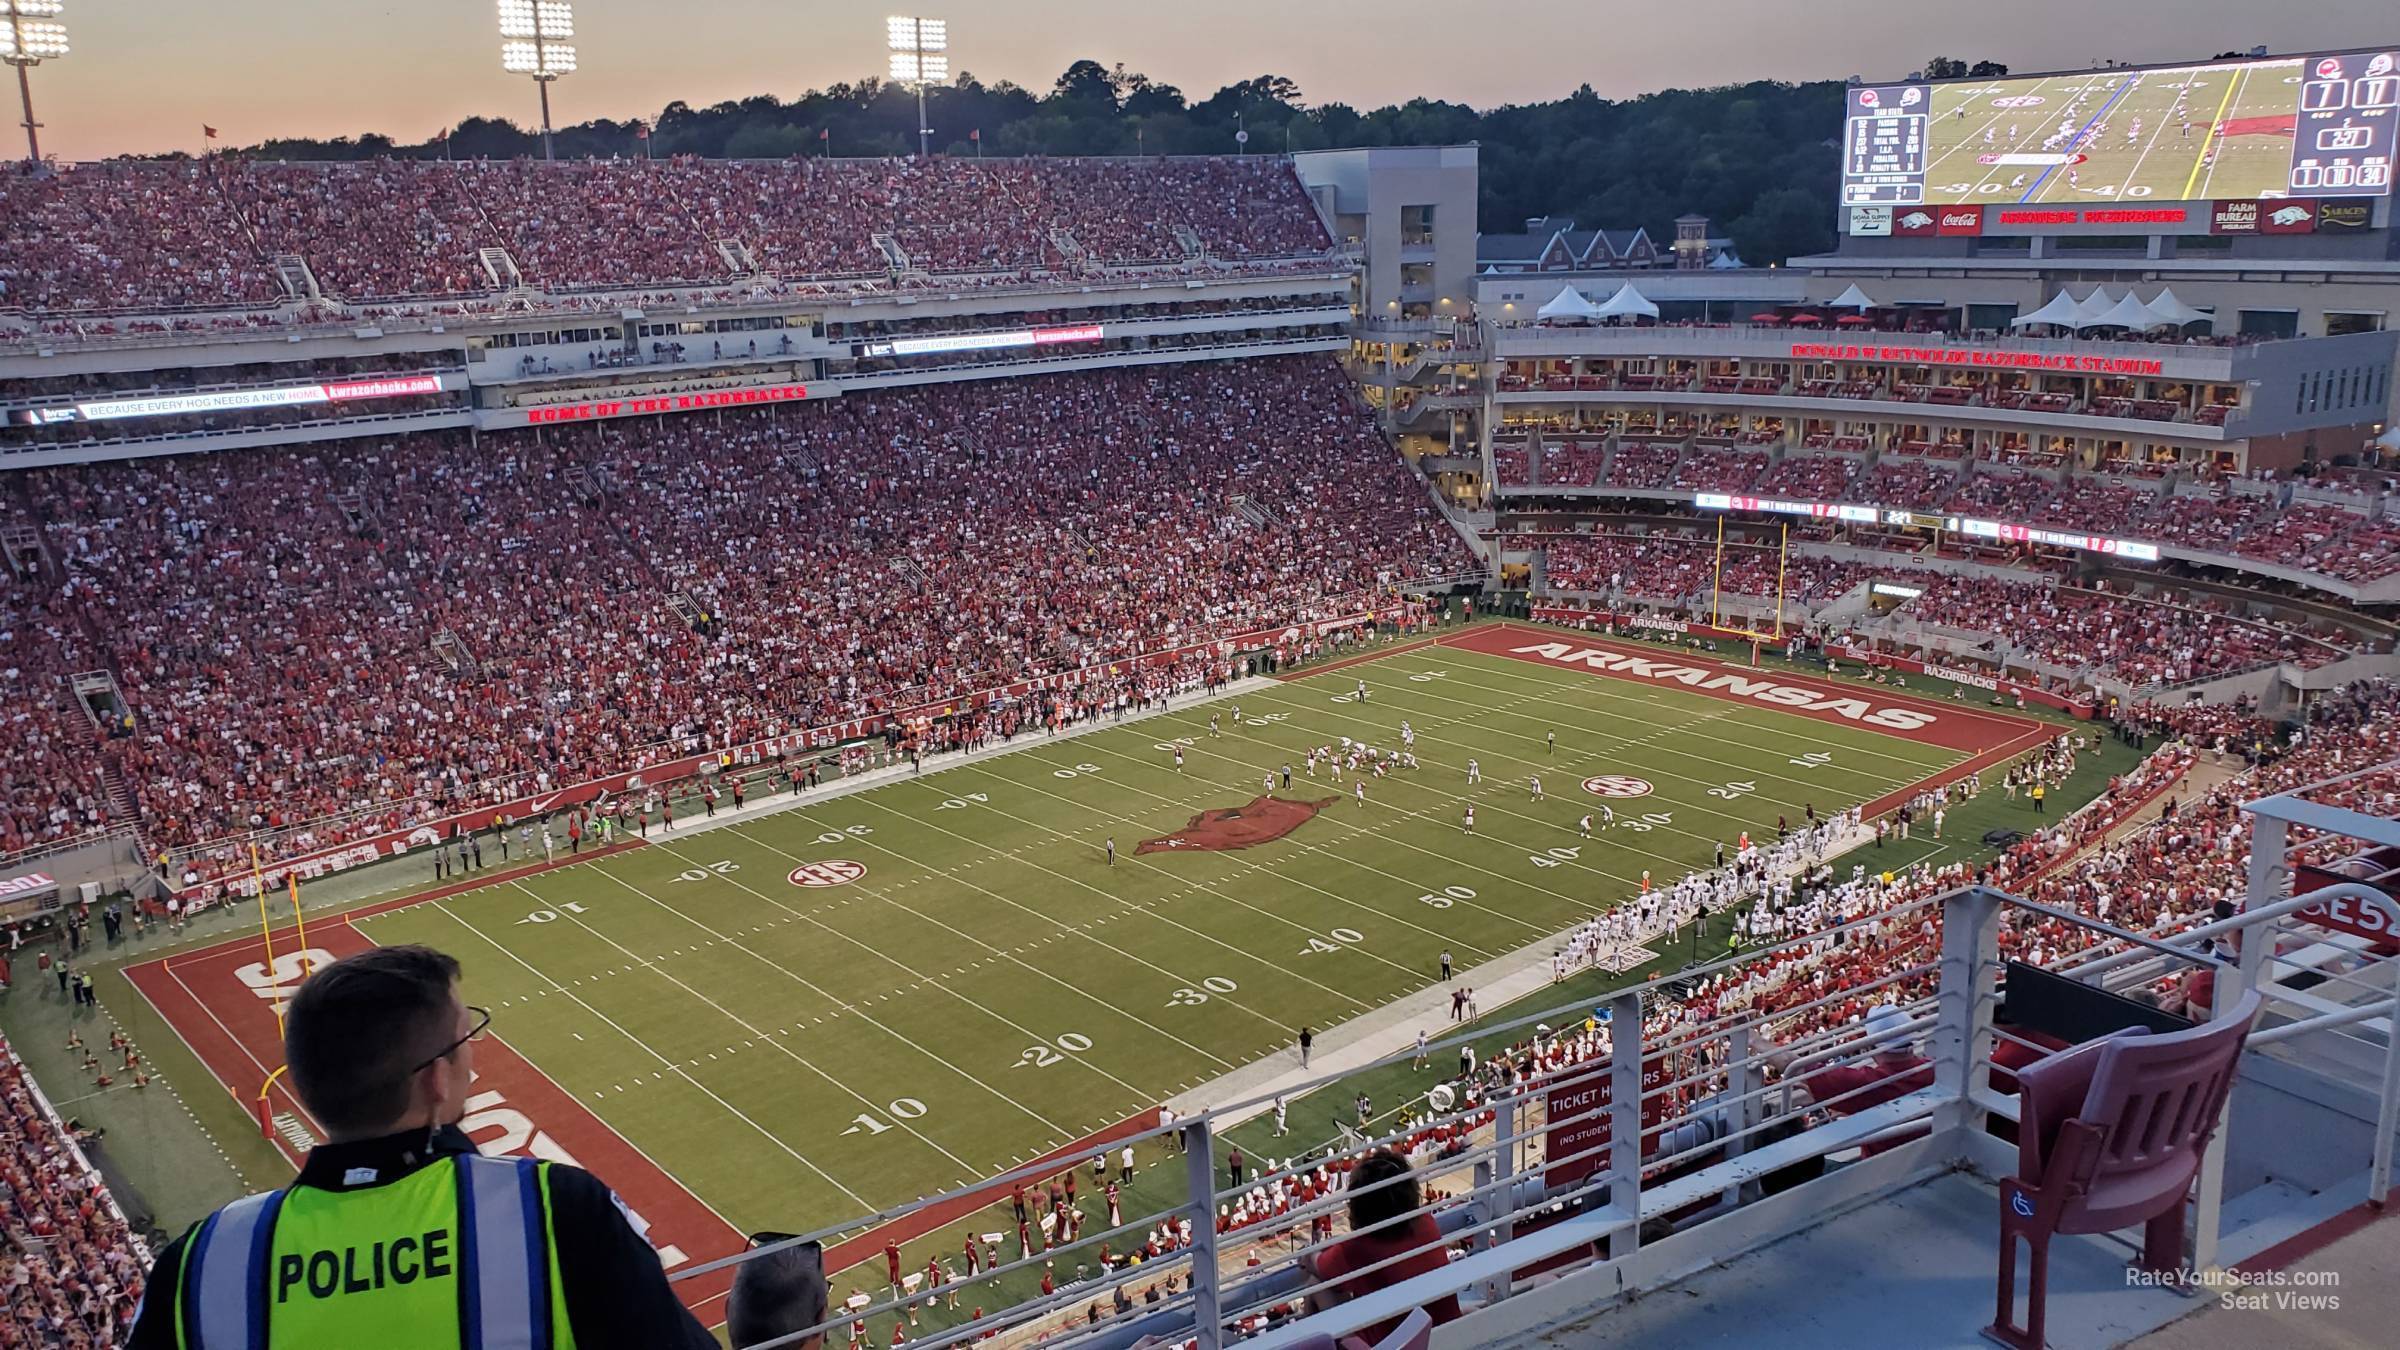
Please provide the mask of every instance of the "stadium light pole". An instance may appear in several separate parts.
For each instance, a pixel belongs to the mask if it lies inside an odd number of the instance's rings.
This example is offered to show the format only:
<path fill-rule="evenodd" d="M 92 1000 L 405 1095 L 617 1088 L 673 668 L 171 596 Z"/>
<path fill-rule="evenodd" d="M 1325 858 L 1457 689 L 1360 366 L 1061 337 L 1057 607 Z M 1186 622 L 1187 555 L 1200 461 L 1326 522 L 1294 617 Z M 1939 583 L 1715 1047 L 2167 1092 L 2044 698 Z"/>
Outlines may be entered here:
<path fill-rule="evenodd" d="M 39 122 L 34 114 L 29 75 L 30 66 L 70 54 L 65 25 L 54 20 L 63 10 L 62 0 L 0 0 L 0 60 L 16 68 L 23 110 L 23 125 L 28 141 L 28 164 L 37 165 L 42 161 L 38 140 Z"/>
<path fill-rule="evenodd" d="M 930 158 L 926 85 L 948 80 L 946 21 L 912 16 L 887 17 L 887 44 L 890 50 L 890 78 L 897 83 L 913 84 L 916 94 L 921 158 Z"/>
<path fill-rule="evenodd" d="M 504 71 L 531 76 L 540 92 L 541 118 L 545 161 L 554 160 L 553 136 L 548 91 L 549 83 L 577 69 L 577 49 L 562 40 L 573 37 L 573 5 L 566 0 L 497 0 Z"/>

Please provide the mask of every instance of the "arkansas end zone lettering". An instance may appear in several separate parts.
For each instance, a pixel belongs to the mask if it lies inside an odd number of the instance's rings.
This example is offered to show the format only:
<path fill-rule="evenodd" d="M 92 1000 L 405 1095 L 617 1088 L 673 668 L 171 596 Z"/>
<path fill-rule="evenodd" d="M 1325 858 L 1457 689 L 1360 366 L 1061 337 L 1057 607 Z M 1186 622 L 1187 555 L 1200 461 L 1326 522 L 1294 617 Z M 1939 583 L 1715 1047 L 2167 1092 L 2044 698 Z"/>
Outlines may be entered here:
<path fill-rule="evenodd" d="M 1895 731 L 1915 731 L 1937 722 L 1936 714 L 1913 708 L 1879 707 L 1865 699 L 1826 693 L 1735 673 L 1718 673 L 1668 660 L 1660 660 L 1562 643 L 1518 645 L 1507 650 L 1513 654 L 1537 657 L 1556 664 L 1578 666 L 1747 698 L 1769 705 L 1832 715 Z"/>

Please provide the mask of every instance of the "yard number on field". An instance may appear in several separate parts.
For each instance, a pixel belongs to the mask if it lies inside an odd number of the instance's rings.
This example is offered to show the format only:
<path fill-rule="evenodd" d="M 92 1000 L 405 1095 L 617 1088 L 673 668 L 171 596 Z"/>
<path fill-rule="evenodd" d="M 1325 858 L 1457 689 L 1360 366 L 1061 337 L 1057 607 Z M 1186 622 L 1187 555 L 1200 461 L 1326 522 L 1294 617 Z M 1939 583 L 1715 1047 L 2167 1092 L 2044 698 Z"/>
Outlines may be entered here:
<path fill-rule="evenodd" d="M 537 924 L 555 921 L 562 911 L 571 914 L 581 914 L 587 912 L 583 903 L 570 901 L 561 903 L 556 909 L 545 908 L 533 910 L 525 917 L 516 921 L 520 924 L 532 923 Z"/>
<path fill-rule="evenodd" d="M 1325 938 L 1311 937 L 1307 946 L 1297 954 L 1303 956 L 1313 953 L 1329 953 L 1341 950 L 1342 946 L 1363 943 L 1364 937 L 1358 930 L 1338 926 L 1330 931 Z"/>
<path fill-rule="evenodd" d="M 1419 902 L 1434 908 L 1443 909 L 1452 908 L 1457 901 L 1476 899 L 1477 892 L 1471 888 L 1460 886 L 1449 886 L 1438 892 L 1428 892 L 1418 896 Z"/>
<path fill-rule="evenodd" d="M 1671 812 L 1661 811 L 1646 813 L 1638 817 L 1622 817 L 1617 820 L 1615 828 L 1639 832 L 1648 832 L 1659 827 L 1671 825 L 1673 819 Z"/>
<path fill-rule="evenodd" d="M 964 809 L 971 804 L 989 804 L 989 794 L 979 792 L 966 793 L 963 798 L 944 798 L 935 809 L 945 810 L 954 809 Z"/>
<path fill-rule="evenodd" d="M 869 836 L 874 832 L 872 827 L 863 824 L 844 827 L 838 831 L 821 832 L 814 841 L 821 844 L 833 844 L 846 842 L 849 838 Z"/>
<path fill-rule="evenodd" d="M 720 860 L 680 872 L 673 880 L 677 882 L 692 882 L 705 880 L 711 875 L 724 875 L 740 870 L 740 864 L 730 860 Z"/>
<path fill-rule="evenodd" d="M 1556 867 L 1579 858 L 1579 846 L 1559 846 L 1529 855 L 1529 860 L 1537 867 Z"/>
<path fill-rule="evenodd" d="M 892 1120 L 914 1120 L 927 1115 L 927 1106 L 916 1098 L 902 1097 L 887 1104 L 887 1111 Z M 845 1135 L 858 1133 L 862 1128 L 872 1135 L 884 1133 L 892 1128 L 892 1124 L 869 1113 L 861 1113 L 854 1118 L 854 1123 L 841 1133 Z"/>
<path fill-rule="evenodd" d="M 1208 1002 L 1212 994 L 1230 994 L 1238 990 L 1238 984 L 1229 978 L 1213 975 L 1201 981 L 1199 988 L 1185 987 L 1177 989 L 1169 1001 L 1169 1006 L 1197 1006 Z"/>
<path fill-rule="evenodd" d="M 1707 795 L 1728 801 L 1735 800 L 1753 793 L 1757 790 L 1757 785 L 1754 781 L 1737 780 L 1728 782 L 1721 786 L 1707 789 Z"/>
<path fill-rule="evenodd" d="M 1411 674 L 1407 677 L 1409 681 L 1419 683 L 1429 683 L 1446 678 L 1449 672 L 1445 670 L 1429 670 Z"/>
<path fill-rule="evenodd" d="M 1054 777 L 1064 779 L 1098 775 L 1102 773 L 1101 765 L 1080 762 L 1069 768 L 1060 768 L 1053 771 Z"/>
<path fill-rule="evenodd" d="M 1821 767 L 1832 762 L 1832 755 L 1824 752 L 1810 752 L 1801 756 L 1792 758 L 1786 761 L 1792 765 L 1804 768 L 1812 768 Z"/>
<path fill-rule="evenodd" d="M 1049 1045 L 1034 1045 L 1025 1049 L 1014 1067 L 1046 1067 L 1062 1062 L 1061 1050 L 1074 1055 L 1091 1050 L 1093 1043 L 1089 1037 L 1076 1033 L 1067 1033 L 1055 1038 L 1056 1051 Z"/>

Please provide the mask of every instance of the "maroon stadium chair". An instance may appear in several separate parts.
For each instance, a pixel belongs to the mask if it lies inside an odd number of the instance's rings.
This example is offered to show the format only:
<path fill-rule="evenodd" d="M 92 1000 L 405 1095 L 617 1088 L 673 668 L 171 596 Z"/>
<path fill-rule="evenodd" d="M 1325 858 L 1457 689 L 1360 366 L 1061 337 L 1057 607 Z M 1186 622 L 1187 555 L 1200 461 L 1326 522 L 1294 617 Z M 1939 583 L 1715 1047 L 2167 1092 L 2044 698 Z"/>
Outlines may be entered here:
<path fill-rule="evenodd" d="M 2020 1176 L 2000 1183 L 2001 1230 L 1996 1319 L 1985 1335 L 2006 1345 L 2036 1350 L 2044 1344 L 2049 1243 L 2052 1235 L 2107 1233 L 2142 1223 L 2145 1229 L 2140 1268 L 2153 1272 L 2179 1269 L 2183 1258 L 2183 1201 L 2223 1112 L 2244 1043 L 2262 1000 L 2253 990 L 2228 1018 L 2166 1035 L 2121 1035 L 2086 1044 L 2021 1070 Z M 2026 1321 L 2014 1324 L 2017 1243 L 2021 1238 L 2028 1248 L 2030 1273 Z"/>

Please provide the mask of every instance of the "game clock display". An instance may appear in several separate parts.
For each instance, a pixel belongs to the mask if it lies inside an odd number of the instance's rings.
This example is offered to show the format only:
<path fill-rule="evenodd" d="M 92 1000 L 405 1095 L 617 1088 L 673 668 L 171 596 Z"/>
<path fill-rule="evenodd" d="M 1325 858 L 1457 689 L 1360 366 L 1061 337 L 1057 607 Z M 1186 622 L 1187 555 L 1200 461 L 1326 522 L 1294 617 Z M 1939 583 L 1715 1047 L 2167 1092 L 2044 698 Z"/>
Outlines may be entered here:
<path fill-rule="evenodd" d="M 2389 52 L 2365 56 L 2329 56 L 2312 60 L 2308 77 L 2302 84 L 2289 182 L 2294 192 L 2332 191 L 2378 194 L 2389 192 L 2395 148 L 2395 120 L 2400 117 L 2400 58 Z"/>

